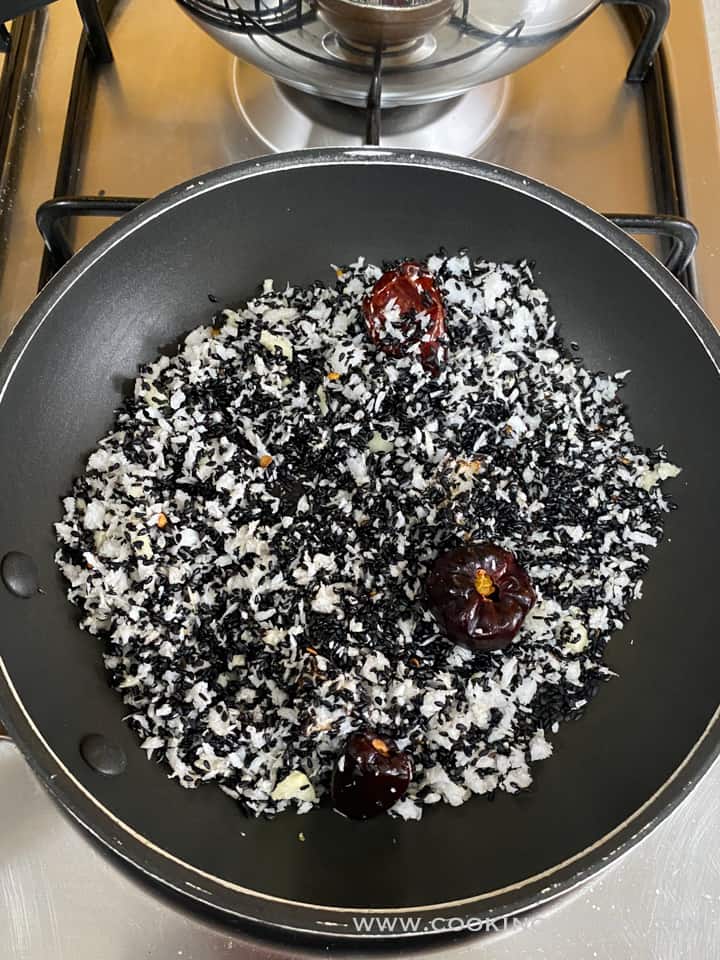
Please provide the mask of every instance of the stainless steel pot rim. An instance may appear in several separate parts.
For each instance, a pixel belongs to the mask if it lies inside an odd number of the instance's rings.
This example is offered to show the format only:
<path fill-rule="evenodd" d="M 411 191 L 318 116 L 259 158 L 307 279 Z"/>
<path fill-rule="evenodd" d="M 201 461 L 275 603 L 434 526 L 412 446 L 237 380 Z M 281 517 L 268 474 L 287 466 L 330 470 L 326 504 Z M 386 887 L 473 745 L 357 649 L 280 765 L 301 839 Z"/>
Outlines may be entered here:
<path fill-rule="evenodd" d="M 195 0 L 176 0 L 189 12 L 205 21 L 230 30 L 244 31 L 243 17 L 251 17 L 245 22 L 251 26 L 253 19 L 267 20 L 268 24 L 283 24 L 292 22 L 296 15 L 295 3 L 282 0 L 276 3 L 262 3 L 259 9 L 255 4 L 244 4 L 240 2 L 229 8 L 224 4 L 200 3 Z M 537 11 L 531 11 L 533 18 L 520 18 L 517 23 L 522 25 L 524 37 L 542 42 L 552 37 L 559 31 L 563 32 L 576 26 L 601 4 L 603 0 L 576 0 L 575 9 L 561 17 L 551 8 L 544 17 Z M 349 7 L 387 11 L 401 15 L 412 12 L 420 12 L 423 8 L 446 3 L 456 11 L 462 8 L 462 0 L 419 0 L 406 6 L 396 6 L 383 0 L 339 0 Z M 484 15 L 482 5 L 478 11 L 472 10 L 472 0 L 470 0 L 467 16 L 469 25 L 486 31 L 490 35 L 501 36 L 507 32 L 508 23 L 498 23 Z M 305 0 L 310 11 L 315 4 L 309 0 Z"/>
<path fill-rule="evenodd" d="M 430 9 L 434 7 L 453 7 L 455 0 L 422 0 L 416 3 L 402 6 L 374 0 L 327 0 L 334 5 L 342 6 L 360 13 L 376 12 L 395 17 L 399 19 L 426 13 Z M 322 6 L 324 0 L 319 0 L 319 5 Z"/>

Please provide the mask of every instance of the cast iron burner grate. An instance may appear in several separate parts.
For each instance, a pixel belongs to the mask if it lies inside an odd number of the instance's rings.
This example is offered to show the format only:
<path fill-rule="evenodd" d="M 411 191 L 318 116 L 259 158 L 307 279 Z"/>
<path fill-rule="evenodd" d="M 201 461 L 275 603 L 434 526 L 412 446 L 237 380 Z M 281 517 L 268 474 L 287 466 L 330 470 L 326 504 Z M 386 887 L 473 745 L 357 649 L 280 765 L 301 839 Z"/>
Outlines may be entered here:
<path fill-rule="evenodd" d="M 693 292 L 688 268 L 698 241 L 697 229 L 683 217 L 671 115 L 666 94 L 667 80 L 661 41 L 669 10 L 668 0 L 604 0 L 615 5 L 626 7 L 640 38 L 626 77 L 629 83 L 642 83 L 646 102 L 652 162 L 659 209 L 667 211 L 661 215 L 605 214 L 628 232 L 656 235 L 665 239 L 665 263 Z M 79 216 L 119 216 L 139 205 L 144 198 L 93 196 L 74 196 L 79 160 L 91 106 L 93 88 L 100 71 L 113 61 L 105 25 L 119 0 L 77 0 L 84 26 L 77 52 L 53 197 L 38 209 L 37 222 L 45 244 L 40 280 L 40 288 L 73 254 L 65 227 L 67 218 Z M 273 7 L 265 0 L 251 0 L 247 7 L 231 6 L 230 0 L 177 0 L 197 14 L 218 20 L 241 31 L 255 30 L 271 35 L 282 45 L 282 32 L 295 29 L 302 20 L 316 16 L 315 8 L 300 0 L 281 0 Z M 33 11 L 14 22 L 12 33 L 0 37 L 8 46 L 7 61 L 0 86 L 0 105 L 7 105 L 0 115 L 0 162 L 3 158 L 13 110 L 13 97 L 22 71 L 28 68 L 30 28 L 39 11 Z M 375 49 L 370 68 L 348 61 L 346 68 L 368 73 L 368 90 L 366 108 L 366 144 L 372 146 L 381 144 L 383 49 Z M 457 30 L 469 29 L 467 18 L 469 0 L 464 0 L 462 12 L 455 17 Z M 423 64 L 410 64 L 393 69 L 418 70 Z M 649 14 L 644 23 L 638 13 L 641 8 Z M 521 38 L 521 24 L 513 28 Z"/>

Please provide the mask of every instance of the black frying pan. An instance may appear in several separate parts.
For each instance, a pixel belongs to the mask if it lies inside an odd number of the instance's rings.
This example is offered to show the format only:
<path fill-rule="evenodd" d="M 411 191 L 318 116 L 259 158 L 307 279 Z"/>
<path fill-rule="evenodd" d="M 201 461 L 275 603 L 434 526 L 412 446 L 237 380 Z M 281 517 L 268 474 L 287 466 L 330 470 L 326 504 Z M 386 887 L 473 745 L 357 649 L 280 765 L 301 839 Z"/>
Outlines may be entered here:
<path fill-rule="evenodd" d="M 662 266 L 611 223 L 561 194 L 510 172 L 448 157 L 377 150 L 296 154 L 244 163 L 174 189 L 131 213 L 72 260 L 38 297 L 7 344 L 0 363 L 0 555 L 19 550 L 37 563 L 43 592 L 22 600 L 0 585 L 0 694 L 3 722 L 52 792 L 106 846 L 165 887 L 223 915 L 318 935 L 354 935 L 353 914 L 388 913 L 428 918 L 503 915 L 537 904 L 587 877 L 644 835 L 689 790 L 719 750 L 716 544 L 720 543 L 720 512 L 714 506 L 720 460 L 714 428 L 720 419 L 719 341 L 699 307 Z M 273 821 L 249 820 L 214 785 L 185 792 L 143 754 L 123 720 L 123 705 L 106 683 L 98 642 L 80 631 L 53 560 L 53 523 L 60 515 L 59 501 L 97 440 L 111 425 L 114 409 L 136 368 L 211 314 L 208 293 L 230 304 L 248 297 L 265 276 L 302 283 L 330 275 L 327 264 L 348 262 L 361 253 L 376 259 L 423 255 L 441 244 L 497 259 L 535 258 L 539 283 L 549 291 L 565 337 L 577 340 L 591 368 L 633 370 L 625 395 L 640 444 L 664 444 L 684 471 L 672 489 L 680 508 L 667 518 L 667 539 L 654 553 L 643 600 L 634 605 L 631 624 L 610 644 L 608 662 L 622 677 L 606 685 L 579 723 L 565 725 L 555 738 L 556 756 L 537 767 L 533 792 L 430 809 L 419 825 L 381 817 L 362 825 L 321 810 L 302 818 L 286 813 Z M 127 767 L 117 777 L 100 774 L 85 762 L 78 746 L 88 733 L 98 733 L 126 753 Z"/>

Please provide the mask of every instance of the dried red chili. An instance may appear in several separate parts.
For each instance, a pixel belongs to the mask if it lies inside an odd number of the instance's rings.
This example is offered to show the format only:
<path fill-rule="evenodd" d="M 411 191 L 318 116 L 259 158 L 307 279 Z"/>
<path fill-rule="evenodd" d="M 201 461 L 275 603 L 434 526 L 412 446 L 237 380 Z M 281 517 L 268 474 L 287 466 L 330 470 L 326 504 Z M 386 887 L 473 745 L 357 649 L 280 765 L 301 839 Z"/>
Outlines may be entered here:
<path fill-rule="evenodd" d="M 486 651 L 504 649 L 517 634 L 527 614 L 535 602 L 535 594 L 528 575 L 510 552 L 490 543 L 480 543 L 458 547 L 438 557 L 428 575 L 426 586 L 428 604 L 439 624 L 452 642 L 477 650 Z"/>
<path fill-rule="evenodd" d="M 383 274 L 363 302 L 363 310 L 371 340 L 383 351 L 393 356 L 401 356 L 406 350 L 408 345 L 419 343 L 422 362 L 429 371 L 438 373 L 442 360 L 446 335 L 445 311 L 440 292 L 435 282 L 435 278 L 416 262 L 408 261 Z"/>
<path fill-rule="evenodd" d="M 368 819 L 379 814 L 393 806 L 405 793 L 412 777 L 412 763 L 409 756 L 398 748 L 393 739 L 371 732 L 355 732 L 349 736 L 343 753 L 337 761 L 332 780 L 332 799 L 335 809 L 353 819 Z"/>

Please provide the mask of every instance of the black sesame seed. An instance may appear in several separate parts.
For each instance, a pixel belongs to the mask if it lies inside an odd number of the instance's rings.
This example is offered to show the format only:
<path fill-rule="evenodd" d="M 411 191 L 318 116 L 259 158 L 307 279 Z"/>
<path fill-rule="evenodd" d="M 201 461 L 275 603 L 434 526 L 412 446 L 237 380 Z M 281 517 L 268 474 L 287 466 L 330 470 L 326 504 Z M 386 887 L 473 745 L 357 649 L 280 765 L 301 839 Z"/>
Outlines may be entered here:
<path fill-rule="evenodd" d="M 272 785 L 298 768 L 308 773 L 319 795 L 326 791 L 335 755 L 347 730 L 373 725 L 409 742 L 418 774 L 439 765 L 458 787 L 475 766 L 503 790 L 513 781 L 496 767 L 517 746 L 529 758 L 532 737 L 582 714 L 608 676 L 601 663 L 613 626 L 629 619 L 628 605 L 647 566 L 648 545 L 627 540 L 629 530 L 661 539 L 663 514 L 677 505 L 636 485 L 644 463 L 654 467 L 667 454 L 635 445 L 623 406 L 600 374 L 588 372 L 557 334 L 545 296 L 534 287 L 531 263 L 493 265 L 441 253 L 428 261 L 448 297 L 449 357 L 439 377 L 420 376 L 408 359 L 377 352 L 366 339 L 360 304 L 378 272 L 361 264 L 343 268 L 335 286 L 262 293 L 243 308 L 240 323 L 231 311 L 220 311 L 200 338 L 203 361 L 190 351 L 141 368 L 137 393 L 123 401 L 113 434 L 99 443 L 111 461 L 92 463 L 72 487 L 75 515 L 65 517 L 70 534 L 60 540 L 59 555 L 86 626 L 96 626 L 102 600 L 111 602 L 111 625 L 102 629 L 109 679 L 132 711 L 129 722 L 153 756 L 174 764 L 179 781 L 189 787 L 219 764 L 215 777 L 254 816 L 268 816 L 285 805 L 267 797 Z M 464 542 L 464 535 L 503 543 L 530 570 L 541 599 L 533 623 L 505 653 L 456 655 L 421 606 L 426 571 L 438 553 Z M 108 510 L 97 532 L 83 524 L 91 500 Z M 477 461 L 483 470 L 458 488 L 457 461 Z M 292 343 L 292 356 L 260 341 L 266 328 Z M 330 613 L 314 609 L 319 585 L 335 590 Z M 375 433 L 393 442 L 393 450 L 371 454 L 368 447 Z M 470 710 L 468 688 L 493 705 L 485 713 Z M 496 701 L 500 678 L 512 657 L 516 669 Z M 556 350 L 558 361 L 534 363 L 537 348 Z M 278 752 L 257 774 L 247 770 L 266 751 Z M 307 561 L 329 557 L 335 568 L 308 570 Z M 588 645 L 577 653 L 577 620 L 587 632 Z M 331 356 L 344 372 L 329 382 Z M 161 508 L 169 520 L 161 530 L 153 520 Z M 274 458 L 264 470 L 257 461 L 267 451 Z M 531 676 L 538 687 L 521 702 Z M 481 304 L 478 319 L 463 298 Z M 517 336 L 523 350 L 502 348 Z M 129 578 L 123 591 L 111 576 Z M 251 793 L 265 782 L 265 798 Z"/>

